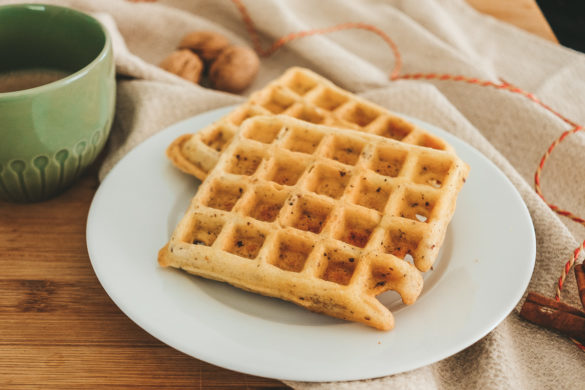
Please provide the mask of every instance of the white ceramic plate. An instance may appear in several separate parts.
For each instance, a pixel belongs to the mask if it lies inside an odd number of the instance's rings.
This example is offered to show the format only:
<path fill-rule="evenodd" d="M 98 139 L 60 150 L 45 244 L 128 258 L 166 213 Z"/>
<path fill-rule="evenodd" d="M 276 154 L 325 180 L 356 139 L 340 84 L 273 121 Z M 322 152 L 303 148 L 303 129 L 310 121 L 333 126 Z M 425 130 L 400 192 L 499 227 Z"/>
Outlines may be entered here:
<path fill-rule="evenodd" d="M 433 271 L 426 274 L 424 292 L 413 306 L 403 306 L 392 292 L 381 294 L 381 300 L 395 313 L 396 325 L 394 330 L 387 332 L 309 312 L 290 303 L 245 292 L 222 283 L 202 279 L 174 269 L 163 269 L 157 265 L 157 251 L 166 243 L 197 189 L 199 181 L 178 171 L 165 157 L 165 147 L 180 134 L 196 131 L 227 113 L 233 106 L 199 115 L 174 125 L 145 141 L 122 159 L 103 181 L 92 202 L 87 225 L 87 246 L 94 270 L 105 290 L 126 315 L 152 335 L 170 346 L 199 359 L 233 370 L 255 375 L 287 380 L 326 381 L 372 378 L 411 370 L 443 359 L 465 348 L 483 337 L 507 316 L 520 299 L 532 274 L 535 256 L 535 238 L 531 219 L 523 201 L 508 179 L 488 160 L 473 148 L 446 132 L 426 123 L 410 118 L 412 122 L 447 140 L 471 167 L 470 175 L 457 201 L 457 208 Z"/>

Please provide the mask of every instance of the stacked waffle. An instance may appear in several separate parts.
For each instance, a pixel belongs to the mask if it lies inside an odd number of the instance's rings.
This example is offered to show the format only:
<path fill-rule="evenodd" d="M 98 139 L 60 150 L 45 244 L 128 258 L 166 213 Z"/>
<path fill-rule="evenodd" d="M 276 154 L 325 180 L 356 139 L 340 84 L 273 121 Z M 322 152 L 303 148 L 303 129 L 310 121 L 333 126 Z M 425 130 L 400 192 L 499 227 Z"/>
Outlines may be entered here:
<path fill-rule="evenodd" d="M 358 98 L 308 70 L 294 68 L 250 98 L 248 102 L 217 122 L 197 133 L 179 137 L 168 149 L 168 155 L 177 167 L 200 178 L 203 182 L 167 245 L 159 253 L 159 265 L 179 268 L 196 275 L 226 282 L 243 289 L 293 302 L 310 310 L 388 330 L 394 326 L 393 315 L 374 297 L 387 290 L 397 291 L 405 304 L 414 304 L 423 287 L 421 272 L 429 270 L 437 256 L 455 208 L 456 199 L 468 173 L 468 167 L 444 141 L 373 104 Z"/>

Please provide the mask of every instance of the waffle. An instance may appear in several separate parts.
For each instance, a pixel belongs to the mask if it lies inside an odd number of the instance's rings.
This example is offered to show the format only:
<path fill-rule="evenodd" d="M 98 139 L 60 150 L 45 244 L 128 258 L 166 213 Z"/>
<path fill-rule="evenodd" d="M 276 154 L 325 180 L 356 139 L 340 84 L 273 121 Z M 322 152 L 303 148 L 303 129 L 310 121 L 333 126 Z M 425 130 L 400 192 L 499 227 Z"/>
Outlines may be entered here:
<path fill-rule="evenodd" d="M 436 257 L 455 207 L 456 198 L 468 172 L 468 166 L 451 153 L 407 144 L 369 134 L 317 125 L 280 115 L 252 117 L 243 123 L 216 165 L 202 184 L 168 243 L 159 253 L 159 265 L 180 268 L 193 274 L 226 282 L 243 289 L 293 302 L 314 311 L 388 330 L 395 326 L 391 312 L 374 297 L 387 290 L 397 291 L 405 304 L 413 304 L 422 290 L 423 281 L 420 270 L 427 271 Z"/>
<path fill-rule="evenodd" d="M 453 152 L 453 148 L 444 141 L 380 107 L 356 96 L 338 87 L 326 79 L 306 69 L 300 68 L 291 68 L 278 79 L 272 82 L 263 89 L 253 94 L 247 102 L 215 123 L 196 133 L 184 135 L 176 139 L 167 149 L 167 155 L 174 164 L 183 171 L 203 180 L 218 161 L 221 152 L 227 148 L 239 125 L 247 118 L 259 115 L 286 115 L 312 123 L 356 130 L 374 134 L 406 143 L 441 150 Z"/>

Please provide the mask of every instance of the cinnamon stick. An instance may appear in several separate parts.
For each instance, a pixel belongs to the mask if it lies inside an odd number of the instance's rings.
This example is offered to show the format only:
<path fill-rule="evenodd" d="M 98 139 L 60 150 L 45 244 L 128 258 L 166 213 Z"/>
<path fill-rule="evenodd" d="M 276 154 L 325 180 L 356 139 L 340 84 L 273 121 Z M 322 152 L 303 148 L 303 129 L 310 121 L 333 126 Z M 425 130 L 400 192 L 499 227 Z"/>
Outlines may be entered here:
<path fill-rule="evenodd" d="M 541 306 L 544 306 L 567 312 L 577 316 L 581 316 L 585 317 L 585 313 L 579 309 L 562 302 L 546 297 L 536 293 L 530 293 L 528 295 L 526 301 L 532 302 Z"/>
<path fill-rule="evenodd" d="M 530 292 L 520 312 L 520 316 L 531 322 L 546 328 L 555 330 L 580 342 L 585 344 L 585 312 L 549 298 Z"/>
<path fill-rule="evenodd" d="M 585 264 L 581 263 L 582 264 L 575 265 L 574 268 L 575 275 L 580 299 L 583 307 L 585 308 Z"/>

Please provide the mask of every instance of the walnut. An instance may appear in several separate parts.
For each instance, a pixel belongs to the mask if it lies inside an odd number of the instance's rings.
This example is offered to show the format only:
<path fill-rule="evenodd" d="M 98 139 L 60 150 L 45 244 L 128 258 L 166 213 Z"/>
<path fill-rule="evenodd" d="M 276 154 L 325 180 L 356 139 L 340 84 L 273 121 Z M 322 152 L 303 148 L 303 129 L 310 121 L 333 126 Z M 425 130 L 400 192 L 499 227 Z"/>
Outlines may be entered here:
<path fill-rule="evenodd" d="M 179 45 L 179 49 L 188 49 L 199 55 L 201 59 L 207 63 L 210 63 L 218 57 L 223 50 L 229 46 L 229 41 L 222 35 L 218 33 L 209 31 L 198 31 L 187 34 L 183 37 Z"/>
<path fill-rule="evenodd" d="M 209 71 L 209 78 L 214 88 L 225 91 L 236 93 L 242 91 L 250 85 L 256 76 L 259 69 L 259 58 L 253 50 L 247 47 L 234 46 L 230 46 L 223 50 L 217 59 L 213 62 Z"/>
<path fill-rule="evenodd" d="M 180 50 L 172 53 L 164 60 L 160 63 L 160 67 L 166 70 L 194 83 L 199 83 L 203 69 L 203 63 L 199 57 L 196 54 L 189 50 Z"/>

